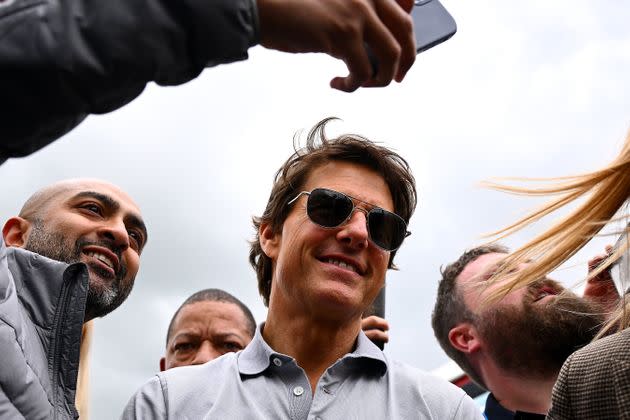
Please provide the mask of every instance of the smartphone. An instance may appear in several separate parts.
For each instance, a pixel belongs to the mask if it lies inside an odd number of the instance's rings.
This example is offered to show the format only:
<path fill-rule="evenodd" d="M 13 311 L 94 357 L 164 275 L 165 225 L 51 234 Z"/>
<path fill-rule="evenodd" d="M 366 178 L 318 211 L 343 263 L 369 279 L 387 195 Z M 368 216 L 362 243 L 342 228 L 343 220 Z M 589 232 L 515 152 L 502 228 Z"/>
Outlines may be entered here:
<path fill-rule="evenodd" d="M 417 54 L 427 50 L 449 39 L 456 33 L 457 29 L 455 20 L 438 0 L 415 0 L 411 14 L 414 24 L 414 30 Z"/>
<path fill-rule="evenodd" d="M 425 51 L 451 38 L 457 32 L 457 26 L 455 20 L 441 3 L 437 0 L 415 0 L 411 15 L 413 22 L 416 47 L 417 54 Z M 368 46 L 367 51 L 371 63 L 374 77 L 378 72 L 378 62 L 375 56 Z"/>

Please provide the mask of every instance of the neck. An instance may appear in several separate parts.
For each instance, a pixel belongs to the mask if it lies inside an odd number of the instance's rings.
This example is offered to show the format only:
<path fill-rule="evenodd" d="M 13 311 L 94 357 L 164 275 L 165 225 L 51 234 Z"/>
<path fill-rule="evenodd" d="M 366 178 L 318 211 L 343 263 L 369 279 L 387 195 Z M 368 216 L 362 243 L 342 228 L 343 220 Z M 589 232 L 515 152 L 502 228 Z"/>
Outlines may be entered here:
<path fill-rule="evenodd" d="M 516 375 L 503 371 L 495 366 L 491 368 L 487 368 L 483 374 L 483 378 L 488 388 L 502 406 L 511 411 L 521 411 L 540 414 L 546 414 L 549 410 L 551 406 L 551 399 L 553 387 L 557 378 L 557 374 L 549 377 L 541 378 L 527 378 L 520 375 Z"/>
<path fill-rule="evenodd" d="M 289 314 L 283 311 L 277 311 L 270 305 L 263 332 L 264 339 L 275 351 L 285 354 L 294 358 L 299 366 L 304 370 L 309 379 L 311 390 L 314 394 L 319 379 L 328 367 L 332 366 L 337 360 L 353 350 L 361 325 L 360 318 L 350 320 L 346 322 L 314 319 L 304 314 Z"/>

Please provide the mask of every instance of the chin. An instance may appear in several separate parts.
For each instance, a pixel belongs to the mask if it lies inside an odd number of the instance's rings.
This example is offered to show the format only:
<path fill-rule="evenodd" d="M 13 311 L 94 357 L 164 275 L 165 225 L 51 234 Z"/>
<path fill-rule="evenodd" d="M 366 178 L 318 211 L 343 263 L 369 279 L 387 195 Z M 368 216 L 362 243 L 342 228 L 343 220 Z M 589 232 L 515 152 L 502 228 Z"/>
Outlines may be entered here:
<path fill-rule="evenodd" d="M 317 299 L 316 307 L 320 308 L 324 313 L 328 314 L 332 317 L 345 317 L 350 313 L 356 312 L 361 313 L 363 306 L 361 301 L 355 296 L 347 294 L 339 293 L 332 290 L 328 290 L 327 293 L 323 293 L 318 296 Z"/>

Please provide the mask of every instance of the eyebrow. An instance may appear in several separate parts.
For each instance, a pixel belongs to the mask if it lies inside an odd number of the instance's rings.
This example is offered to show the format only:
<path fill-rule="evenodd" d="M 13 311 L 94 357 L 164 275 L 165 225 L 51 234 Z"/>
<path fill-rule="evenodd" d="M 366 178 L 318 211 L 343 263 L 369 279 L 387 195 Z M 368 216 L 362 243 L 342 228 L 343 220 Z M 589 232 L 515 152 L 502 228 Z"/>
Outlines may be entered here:
<path fill-rule="evenodd" d="M 99 201 L 109 208 L 113 211 L 118 211 L 121 207 L 119 202 L 110 196 L 105 194 L 93 191 L 82 191 L 73 196 L 72 199 L 88 198 L 92 198 Z M 140 216 L 134 213 L 126 214 L 124 220 L 128 223 L 141 230 L 144 237 L 143 247 L 145 245 L 148 239 L 148 232 L 144 222 Z"/>

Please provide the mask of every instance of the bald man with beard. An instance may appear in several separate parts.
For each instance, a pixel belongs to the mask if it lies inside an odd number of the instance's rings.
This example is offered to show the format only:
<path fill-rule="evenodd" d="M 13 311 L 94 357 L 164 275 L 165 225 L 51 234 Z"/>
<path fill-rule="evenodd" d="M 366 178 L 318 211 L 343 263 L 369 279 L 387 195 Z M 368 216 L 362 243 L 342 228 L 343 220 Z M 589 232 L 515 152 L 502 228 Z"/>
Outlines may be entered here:
<path fill-rule="evenodd" d="M 147 240 L 147 231 L 138 207 L 130 197 L 116 186 L 99 180 L 76 179 L 58 182 L 35 193 L 27 201 L 18 215 L 7 220 L 3 228 L 0 243 L 0 355 L 0 418 L 52 419 L 76 418 L 78 414 L 74 405 L 82 323 L 105 315 L 117 308 L 129 295 L 139 268 L 140 256 Z"/>

